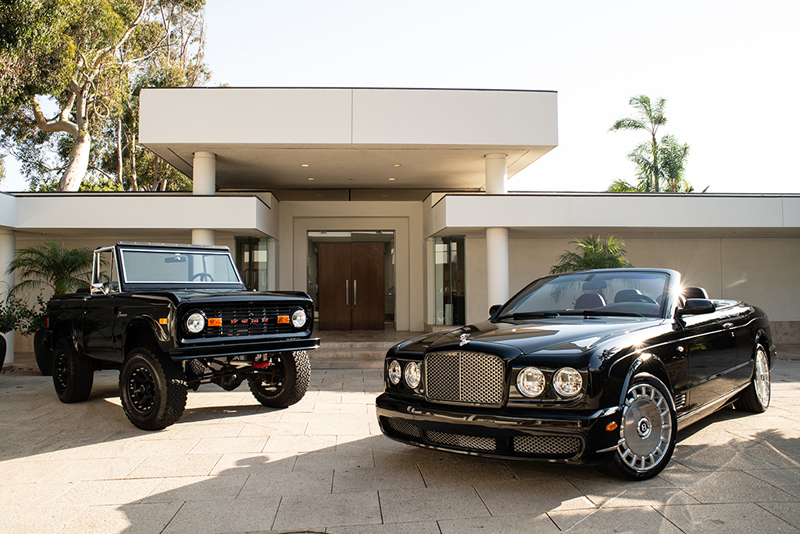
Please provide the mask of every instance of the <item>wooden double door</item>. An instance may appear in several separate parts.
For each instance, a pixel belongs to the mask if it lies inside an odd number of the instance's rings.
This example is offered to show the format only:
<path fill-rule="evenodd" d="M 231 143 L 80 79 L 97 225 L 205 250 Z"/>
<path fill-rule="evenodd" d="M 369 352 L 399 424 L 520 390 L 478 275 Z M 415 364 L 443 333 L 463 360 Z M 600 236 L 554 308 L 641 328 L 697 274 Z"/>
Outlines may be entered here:
<path fill-rule="evenodd" d="M 319 316 L 320 330 L 383 330 L 385 321 L 384 248 L 384 243 L 318 243 Z"/>

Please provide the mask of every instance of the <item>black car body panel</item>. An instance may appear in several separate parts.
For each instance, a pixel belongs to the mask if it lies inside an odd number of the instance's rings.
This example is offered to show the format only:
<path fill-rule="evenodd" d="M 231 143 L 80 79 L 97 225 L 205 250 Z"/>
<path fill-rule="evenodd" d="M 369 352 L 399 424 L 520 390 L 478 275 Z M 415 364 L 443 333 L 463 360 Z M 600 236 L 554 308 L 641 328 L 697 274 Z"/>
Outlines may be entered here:
<path fill-rule="evenodd" d="M 619 281 L 636 276 L 661 276 L 665 281 L 663 293 L 650 297 L 637 290 L 641 302 L 621 302 L 581 311 L 568 309 L 512 315 L 507 313 L 542 287 L 553 287 L 554 276 L 535 281 L 495 312 L 489 320 L 453 330 L 428 334 L 399 344 L 388 351 L 385 362 L 385 392 L 375 401 L 382 433 L 398 441 L 430 448 L 484 456 L 578 463 L 606 463 L 616 452 L 627 394 L 635 381 L 653 379 L 666 385 L 679 429 L 733 400 L 751 384 L 754 373 L 754 347 L 759 343 L 766 347 L 770 366 L 775 359 L 768 319 L 761 310 L 736 301 L 706 301 L 707 306 L 690 309 L 680 293 L 680 275 L 675 271 L 652 269 L 631 269 L 620 275 L 604 270 L 577 273 L 588 280 L 618 276 L 614 293 L 606 288 L 606 297 L 624 292 Z M 554 376 L 565 367 L 581 375 L 580 393 L 566 397 L 555 391 Z M 540 394 L 533 398 L 523 395 L 516 385 L 520 372 L 531 367 L 538 369 L 544 385 Z M 412 362 L 418 366 L 419 386 L 411 387 L 405 376 Z M 398 384 L 389 379 L 393 361 L 402 371 Z M 583 282 L 585 292 L 598 292 L 589 282 Z M 651 316 L 632 315 L 645 309 Z M 704 303 L 692 300 L 688 304 L 699 305 Z"/>

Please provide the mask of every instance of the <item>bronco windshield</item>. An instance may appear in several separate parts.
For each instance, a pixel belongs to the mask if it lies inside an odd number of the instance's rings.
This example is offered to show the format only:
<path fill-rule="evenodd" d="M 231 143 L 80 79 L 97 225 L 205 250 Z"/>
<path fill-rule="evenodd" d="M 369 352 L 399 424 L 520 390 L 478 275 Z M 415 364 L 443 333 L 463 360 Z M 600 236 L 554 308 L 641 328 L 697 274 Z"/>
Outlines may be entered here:
<path fill-rule="evenodd" d="M 573 273 L 538 280 L 517 295 L 503 307 L 498 316 L 499 319 L 513 319 L 542 318 L 575 315 L 582 316 L 609 316 L 662 317 L 669 288 L 669 274 L 661 272 L 623 270 Z"/>
<path fill-rule="evenodd" d="M 183 286 L 230 284 L 242 284 L 229 253 L 223 251 L 193 250 L 120 249 L 123 281 L 127 283 L 155 285 L 162 284 L 179 284 Z"/>

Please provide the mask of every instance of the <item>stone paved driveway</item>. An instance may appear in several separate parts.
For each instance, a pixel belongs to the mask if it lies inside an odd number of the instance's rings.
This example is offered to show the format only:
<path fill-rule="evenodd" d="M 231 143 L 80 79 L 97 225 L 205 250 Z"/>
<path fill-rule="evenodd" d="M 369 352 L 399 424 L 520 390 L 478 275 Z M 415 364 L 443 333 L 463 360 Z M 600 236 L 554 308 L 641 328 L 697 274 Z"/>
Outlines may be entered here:
<path fill-rule="evenodd" d="M 98 372 L 90 400 L 68 406 L 57 401 L 49 378 L 21 373 L 0 374 L 0 533 L 151 533 L 178 534 L 317 531 L 344 534 L 400 533 L 409 534 L 607 532 L 720 532 L 797 532 L 800 527 L 800 361 L 779 361 L 773 373 L 773 405 L 764 415 L 743 415 L 728 408 L 682 432 L 672 463 L 659 477 L 640 484 L 605 477 L 594 469 L 479 459 L 408 447 L 381 436 L 374 413 L 374 398 L 382 389 L 380 370 L 313 371 L 311 390 L 301 403 L 280 412 L 257 405 L 245 385 L 230 393 L 211 385 L 190 393 L 187 411 L 179 423 L 161 432 L 143 432 L 130 425 L 120 410 L 115 372 Z"/>

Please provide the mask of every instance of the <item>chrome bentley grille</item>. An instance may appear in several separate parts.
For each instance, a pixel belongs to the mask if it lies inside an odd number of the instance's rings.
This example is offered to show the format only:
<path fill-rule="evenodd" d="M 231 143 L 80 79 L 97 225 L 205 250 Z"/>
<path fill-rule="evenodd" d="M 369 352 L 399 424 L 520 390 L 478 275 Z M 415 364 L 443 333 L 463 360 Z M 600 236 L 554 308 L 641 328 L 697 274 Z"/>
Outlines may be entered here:
<path fill-rule="evenodd" d="M 490 354 L 467 352 L 444 352 L 427 354 L 424 361 L 426 393 L 427 399 L 435 401 L 500 406 L 503 400 L 504 388 L 504 362 L 498 357 Z"/>
<path fill-rule="evenodd" d="M 513 439 L 513 447 L 514 451 L 525 454 L 550 457 L 571 457 L 577 455 L 581 449 L 581 439 L 574 437 L 548 436 L 515 436 Z"/>
<path fill-rule="evenodd" d="M 426 434 L 428 441 L 444 445 L 447 445 L 459 448 L 474 449 L 489 451 L 496 451 L 496 441 L 494 438 L 460 435 L 434 431 L 427 431 Z"/>
<path fill-rule="evenodd" d="M 291 324 L 277 324 L 277 315 L 291 316 L 298 306 L 245 306 L 238 306 L 202 309 L 207 318 L 221 318 L 221 326 L 216 327 L 208 326 L 200 337 L 228 337 L 255 336 L 273 334 L 291 333 L 294 329 Z"/>

